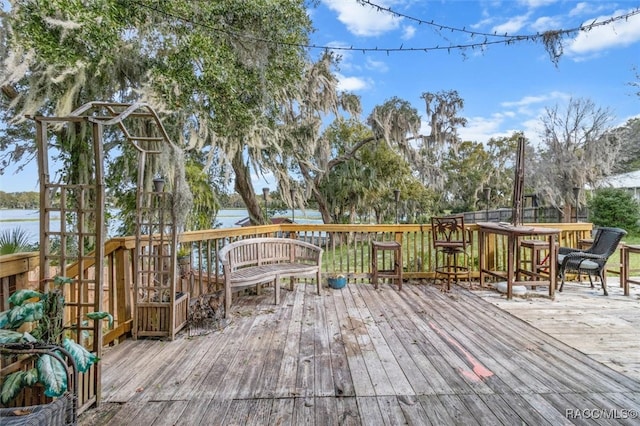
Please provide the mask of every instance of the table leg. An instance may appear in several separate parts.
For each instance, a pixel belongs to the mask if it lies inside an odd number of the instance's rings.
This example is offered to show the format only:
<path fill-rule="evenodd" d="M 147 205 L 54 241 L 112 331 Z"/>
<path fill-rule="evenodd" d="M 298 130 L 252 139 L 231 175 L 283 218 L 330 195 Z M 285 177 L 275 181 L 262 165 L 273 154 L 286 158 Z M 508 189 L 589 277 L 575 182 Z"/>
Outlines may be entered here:
<path fill-rule="evenodd" d="M 520 255 L 521 249 L 521 241 L 519 237 L 514 237 L 516 238 L 515 251 L 515 261 L 514 265 L 515 281 L 521 281 L 522 277 L 521 270 L 521 253 Z"/>
<path fill-rule="evenodd" d="M 517 250 L 517 236 L 509 235 L 507 239 L 507 249 L 508 253 L 507 260 L 507 298 L 508 300 L 512 299 L 513 285 L 515 273 L 514 266 L 515 250 Z"/>
<path fill-rule="evenodd" d="M 625 296 L 630 296 L 629 281 L 630 253 L 629 249 L 625 246 L 623 246 L 620 251 L 621 253 L 622 266 L 621 281 L 621 285 L 623 288 L 623 292 Z"/>
<path fill-rule="evenodd" d="M 486 257 L 485 253 L 486 249 L 485 244 L 485 240 L 486 234 L 480 229 L 479 236 L 479 265 L 480 263 L 479 273 L 480 287 L 484 289 L 484 270 L 486 267 Z"/>
<path fill-rule="evenodd" d="M 557 274 L 556 270 L 557 266 L 557 253 L 556 236 L 557 235 L 553 234 L 548 236 L 549 243 L 549 247 L 548 251 L 549 255 L 549 294 L 550 298 L 554 299 L 555 290 L 557 283 Z"/>
<path fill-rule="evenodd" d="M 377 253 L 377 249 L 374 247 L 372 247 L 372 278 L 375 290 L 376 289 L 378 289 L 378 272 Z"/>

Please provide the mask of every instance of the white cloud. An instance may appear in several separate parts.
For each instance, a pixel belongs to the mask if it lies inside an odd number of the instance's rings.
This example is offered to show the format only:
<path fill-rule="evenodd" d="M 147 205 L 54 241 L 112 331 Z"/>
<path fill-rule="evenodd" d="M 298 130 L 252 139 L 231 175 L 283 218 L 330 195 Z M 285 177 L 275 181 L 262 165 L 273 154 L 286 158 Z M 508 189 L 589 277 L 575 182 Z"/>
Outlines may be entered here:
<path fill-rule="evenodd" d="M 545 6 L 556 3 L 559 0 L 521 0 L 520 3 L 523 4 L 528 7 L 532 8 L 536 8 Z"/>
<path fill-rule="evenodd" d="M 588 55 L 610 48 L 629 46 L 635 43 L 640 43 L 640 15 L 635 15 L 625 20 L 618 21 L 607 25 L 596 27 L 588 31 L 581 31 L 565 48 L 565 52 L 572 56 Z M 618 16 L 631 11 L 616 11 L 612 16 L 601 16 L 595 19 L 600 22 L 606 20 L 614 16 Z M 594 20 L 589 20 L 582 25 L 587 25 Z M 640 47 L 638 51 L 638 56 L 640 56 Z"/>
<path fill-rule="evenodd" d="M 527 138 L 529 139 L 534 146 L 538 147 L 542 143 L 541 139 L 544 129 L 541 119 L 542 111 L 538 115 L 527 120 L 522 121 L 522 130 Z"/>
<path fill-rule="evenodd" d="M 491 25 L 494 21 L 494 17 L 490 16 L 490 17 L 485 18 L 474 24 L 470 25 L 470 28 L 473 29 L 477 30 L 481 30 Z M 483 15 L 485 14 L 483 10 Z"/>
<path fill-rule="evenodd" d="M 506 101 L 501 103 L 502 111 L 494 113 L 487 117 L 479 116 L 468 118 L 467 127 L 459 129 L 459 134 L 462 139 L 486 143 L 490 138 L 511 137 L 515 131 L 521 131 L 534 143 L 539 143 L 541 130 L 540 118 L 544 111 L 544 108 L 555 102 L 562 102 L 570 99 L 570 95 L 564 92 L 554 91 L 546 94 L 526 96 L 516 101 Z"/>
<path fill-rule="evenodd" d="M 348 72 L 362 72 L 363 70 L 379 72 L 380 73 L 384 73 L 388 72 L 389 68 L 387 63 L 383 61 L 375 60 L 373 55 L 364 55 L 355 53 L 349 50 L 334 50 L 334 53 L 339 60 L 339 71 Z M 332 47 L 350 47 L 343 43 L 335 42 L 327 44 Z"/>
<path fill-rule="evenodd" d="M 606 3 L 584 2 L 576 3 L 576 6 L 570 11 L 568 15 L 572 17 L 576 16 L 587 15 L 592 15 L 608 8 L 609 5 Z"/>
<path fill-rule="evenodd" d="M 369 80 L 359 77 L 350 77 L 337 73 L 336 76 L 338 80 L 338 84 L 337 89 L 340 91 L 346 91 L 350 92 L 367 89 L 371 86 L 371 82 Z"/>
<path fill-rule="evenodd" d="M 411 25 L 403 27 L 403 32 L 402 39 L 407 40 L 409 40 L 413 38 L 416 32 L 416 27 Z"/>
<path fill-rule="evenodd" d="M 490 138 L 500 136 L 509 136 L 504 132 L 499 130 L 504 121 L 504 117 L 500 114 L 494 114 L 488 117 L 472 117 L 468 119 L 467 126 L 459 129 L 459 136 L 463 141 L 487 142 Z"/>
<path fill-rule="evenodd" d="M 366 60 L 365 66 L 367 70 L 375 71 L 377 72 L 386 73 L 389 69 L 389 68 L 386 62 L 373 60 L 372 58 L 368 57 Z"/>
<path fill-rule="evenodd" d="M 348 2 L 344 0 L 323 0 L 323 3 L 330 9 L 334 11 L 338 14 L 338 20 L 344 24 L 350 32 L 358 36 L 376 36 L 398 28 L 402 19 L 393 15 L 379 11 L 371 7 L 361 5 L 354 1 Z M 378 2 L 382 6 L 386 6 L 384 2 Z"/>
<path fill-rule="evenodd" d="M 559 28 L 563 28 L 563 24 L 562 20 L 557 17 L 540 17 L 535 20 L 531 25 L 532 29 L 537 32 L 542 32 Z"/>
<path fill-rule="evenodd" d="M 559 100 L 567 100 L 572 96 L 566 93 L 557 91 L 553 91 L 549 93 L 541 95 L 533 96 L 526 96 L 516 101 L 512 101 L 502 102 L 500 106 L 507 107 L 526 107 L 532 105 L 543 103 L 547 103 L 548 101 Z"/>
<path fill-rule="evenodd" d="M 493 27 L 492 31 L 498 34 L 512 34 L 516 33 L 522 29 L 526 23 L 529 17 L 528 13 L 527 15 L 523 15 L 512 17 L 508 21 L 501 24 Z"/>

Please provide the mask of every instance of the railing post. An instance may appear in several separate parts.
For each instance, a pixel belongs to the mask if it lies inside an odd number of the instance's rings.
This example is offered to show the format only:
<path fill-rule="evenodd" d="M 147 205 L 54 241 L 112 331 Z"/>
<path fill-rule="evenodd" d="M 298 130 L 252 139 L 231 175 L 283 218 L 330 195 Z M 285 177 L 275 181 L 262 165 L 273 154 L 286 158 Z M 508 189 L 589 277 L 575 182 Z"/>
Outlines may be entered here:
<path fill-rule="evenodd" d="M 131 274 L 126 272 L 129 270 L 128 260 L 129 262 L 128 250 L 123 248 L 119 248 L 114 255 L 116 275 L 116 287 L 117 313 L 118 325 L 132 318 L 132 308 L 129 293 L 130 291 L 127 278 Z"/>

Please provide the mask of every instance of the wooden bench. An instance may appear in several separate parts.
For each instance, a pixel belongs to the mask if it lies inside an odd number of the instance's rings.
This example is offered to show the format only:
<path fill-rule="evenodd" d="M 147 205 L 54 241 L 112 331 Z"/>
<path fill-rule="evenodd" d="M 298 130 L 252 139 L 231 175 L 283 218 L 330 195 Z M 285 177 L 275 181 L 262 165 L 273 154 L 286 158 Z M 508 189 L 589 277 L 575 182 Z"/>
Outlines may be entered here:
<path fill-rule="evenodd" d="M 232 298 L 232 290 L 239 290 L 252 286 L 271 282 L 275 283 L 275 304 L 279 304 L 280 277 L 285 276 L 291 277 L 291 289 L 293 289 L 293 278 L 316 275 L 318 295 L 320 293 L 322 248 L 306 242 L 288 238 L 249 238 L 236 241 L 225 246 L 219 251 L 219 258 L 223 266 L 225 297 L 225 318 L 229 317 Z"/>

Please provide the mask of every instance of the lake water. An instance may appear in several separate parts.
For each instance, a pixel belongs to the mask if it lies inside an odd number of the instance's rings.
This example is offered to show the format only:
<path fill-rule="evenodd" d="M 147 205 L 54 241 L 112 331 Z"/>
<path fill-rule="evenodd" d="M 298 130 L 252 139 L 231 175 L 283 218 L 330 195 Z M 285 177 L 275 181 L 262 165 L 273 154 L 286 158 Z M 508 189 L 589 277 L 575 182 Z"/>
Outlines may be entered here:
<path fill-rule="evenodd" d="M 39 210 L 7 209 L 0 209 L 0 232 L 6 232 L 7 229 L 20 228 L 24 230 L 29 236 L 30 243 L 37 243 L 39 239 Z M 243 209 L 223 209 L 218 212 L 216 222 L 220 224 L 219 228 L 228 228 L 237 227 L 236 223 L 247 217 L 247 212 Z M 295 219 L 296 223 L 322 223 L 321 217 L 318 211 L 310 210 L 303 211 L 299 210 L 295 210 Z M 59 231 L 59 216 L 53 216 L 51 226 L 53 231 Z M 111 230 L 107 232 L 109 237 L 116 236 L 115 231 L 118 225 L 114 225 Z M 291 210 L 285 213 L 277 216 L 291 218 Z"/>

